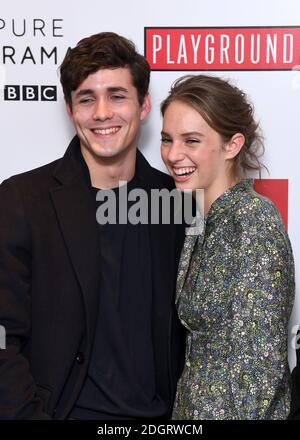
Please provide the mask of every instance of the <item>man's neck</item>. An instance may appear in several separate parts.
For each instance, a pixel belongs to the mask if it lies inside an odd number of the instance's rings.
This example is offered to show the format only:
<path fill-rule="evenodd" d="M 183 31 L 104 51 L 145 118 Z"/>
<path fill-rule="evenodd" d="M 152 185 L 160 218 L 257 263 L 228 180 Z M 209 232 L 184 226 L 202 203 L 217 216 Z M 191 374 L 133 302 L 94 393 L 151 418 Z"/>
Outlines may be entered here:
<path fill-rule="evenodd" d="M 101 189 L 109 189 L 118 187 L 120 181 L 124 181 L 128 182 L 132 180 L 135 174 L 136 156 L 136 149 L 128 151 L 125 156 L 118 158 L 96 158 L 87 153 L 85 149 L 81 149 L 83 157 L 88 167 L 92 186 Z"/>

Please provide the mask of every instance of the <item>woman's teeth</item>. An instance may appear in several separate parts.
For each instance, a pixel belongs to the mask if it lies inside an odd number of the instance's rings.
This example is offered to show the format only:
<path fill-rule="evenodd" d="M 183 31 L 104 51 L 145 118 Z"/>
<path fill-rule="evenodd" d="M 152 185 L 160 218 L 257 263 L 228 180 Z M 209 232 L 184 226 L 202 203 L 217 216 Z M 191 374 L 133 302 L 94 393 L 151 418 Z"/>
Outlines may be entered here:
<path fill-rule="evenodd" d="M 181 176 L 185 175 L 190 174 L 195 171 L 196 167 L 185 167 L 181 168 L 173 168 L 174 175 Z"/>

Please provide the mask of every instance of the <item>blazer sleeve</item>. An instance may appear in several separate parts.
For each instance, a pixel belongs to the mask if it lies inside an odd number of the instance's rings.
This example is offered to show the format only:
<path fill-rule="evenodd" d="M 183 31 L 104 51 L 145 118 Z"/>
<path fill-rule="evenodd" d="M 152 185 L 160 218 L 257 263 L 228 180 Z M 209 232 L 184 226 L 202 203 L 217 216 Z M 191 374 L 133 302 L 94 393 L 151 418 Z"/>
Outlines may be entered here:
<path fill-rule="evenodd" d="M 0 419 L 46 419 L 50 417 L 42 411 L 42 401 L 36 397 L 36 387 L 30 371 L 29 361 L 22 354 L 22 349 L 26 344 L 30 335 L 31 327 L 31 256 L 30 233 L 21 197 L 14 182 L 10 179 L 3 182 L 0 186 L 0 321 L 1 329 L 6 335 L 6 348 L 0 348 Z"/>
<path fill-rule="evenodd" d="M 292 252 L 289 240 L 285 230 L 270 222 L 257 228 L 250 225 L 243 230 L 236 246 L 235 272 L 236 276 L 231 287 L 233 300 L 231 305 L 232 309 L 231 320 L 229 363 L 231 389 L 237 419 L 260 419 L 287 418 L 290 406 L 289 371 L 287 360 L 288 334 L 288 325 L 294 298 L 294 265 Z"/>

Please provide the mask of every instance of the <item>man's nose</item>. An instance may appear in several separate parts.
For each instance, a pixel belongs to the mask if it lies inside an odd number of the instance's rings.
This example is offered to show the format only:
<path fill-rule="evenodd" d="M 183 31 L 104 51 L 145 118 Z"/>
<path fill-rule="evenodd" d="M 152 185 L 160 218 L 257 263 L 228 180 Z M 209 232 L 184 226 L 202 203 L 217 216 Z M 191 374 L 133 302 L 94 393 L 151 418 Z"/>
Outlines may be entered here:
<path fill-rule="evenodd" d="M 112 108 L 108 100 L 106 99 L 99 99 L 96 103 L 93 115 L 93 119 L 96 120 L 104 120 L 112 118 L 113 114 Z"/>

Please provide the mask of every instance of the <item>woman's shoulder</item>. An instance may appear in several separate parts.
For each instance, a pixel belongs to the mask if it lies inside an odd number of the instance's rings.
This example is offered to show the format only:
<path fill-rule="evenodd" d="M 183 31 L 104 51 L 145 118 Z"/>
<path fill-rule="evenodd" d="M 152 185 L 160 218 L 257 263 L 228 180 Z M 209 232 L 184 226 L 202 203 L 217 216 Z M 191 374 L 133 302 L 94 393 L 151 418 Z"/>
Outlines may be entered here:
<path fill-rule="evenodd" d="M 289 237 L 279 211 L 271 200 L 251 189 L 245 191 L 236 204 L 234 211 L 234 229 L 233 237 L 238 249 L 242 248 L 247 251 L 247 256 L 255 262 L 257 257 L 262 256 L 266 259 L 268 255 L 270 269 L 273 263 L 278 269 L 278 264 L 284 264 L 286 272 L 291 279 L 293 278 L 294 268 L 294 264 L 293 253 Z"/>
<path fill-rule="evenodd" d="M 277 231 L 286 235 L 286 230 L 279 212 L 274 203 L 268 198 L 256 192 L 252 187 L 248 187 L 245 191 L 243 191 L 235 206 L 233 214 L 236 225 L 238 225 L 245 231 L 261 233 L 269 231 L 268 233 Z"/>

